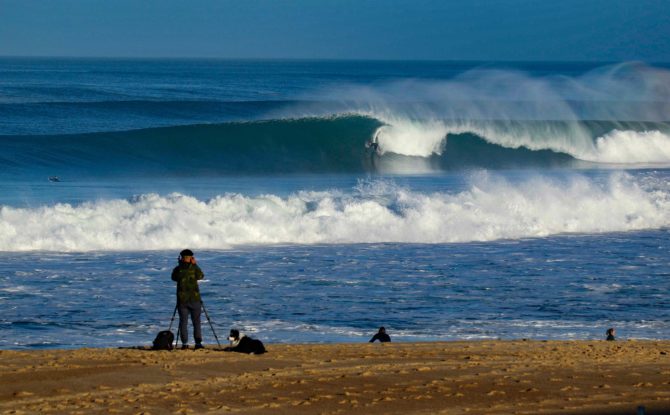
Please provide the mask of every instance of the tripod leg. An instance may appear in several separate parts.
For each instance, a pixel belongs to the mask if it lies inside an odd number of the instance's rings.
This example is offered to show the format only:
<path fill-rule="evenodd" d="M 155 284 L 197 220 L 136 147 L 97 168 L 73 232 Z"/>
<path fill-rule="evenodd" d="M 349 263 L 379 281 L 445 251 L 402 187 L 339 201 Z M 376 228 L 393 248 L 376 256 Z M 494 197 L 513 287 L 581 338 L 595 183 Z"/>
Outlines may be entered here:
<path fill-rule="evenodd" d="M 175 318 L 178 308 L 178 303 L 177 303 L 173 312 L 168 331 L 171 331 L 171 328 L 174 322 Z M 177 335 L 175 339 L 175 343 L 174 348 L 176 348 L 178 343 L 179 333 L 179 329 L 178 327 Z"/>
<path fill-rule="evenodd" d="M 205 307 L 204 302 L 201 301 L 201 304 L 204 312 L 209 324 L 217 343 L 220 349 L 222 348 L 221 343 L 220 345 L 219 339 L 215 331 L 211 320 Z"/>
<path fill-rule="evenodd" d="M 176 314 L 178 309 L 178 303 L 177 303 L 173 312 L 172 316 L 168 330 L 169 331 L 170 331 L 175 319 Z"/>

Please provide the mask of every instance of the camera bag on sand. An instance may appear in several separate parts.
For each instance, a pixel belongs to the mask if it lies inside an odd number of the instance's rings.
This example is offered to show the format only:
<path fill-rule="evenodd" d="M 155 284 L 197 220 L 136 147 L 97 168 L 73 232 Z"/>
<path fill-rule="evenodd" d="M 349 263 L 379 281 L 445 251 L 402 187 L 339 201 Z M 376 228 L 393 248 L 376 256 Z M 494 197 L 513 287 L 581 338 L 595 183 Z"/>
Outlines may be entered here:
<path fill-rule="evenodd" d="M 164 331 L 160 331 L 153 342 L 153 350 L 173 350 L 174 335 L 171 330 L 166 330 Z"/>

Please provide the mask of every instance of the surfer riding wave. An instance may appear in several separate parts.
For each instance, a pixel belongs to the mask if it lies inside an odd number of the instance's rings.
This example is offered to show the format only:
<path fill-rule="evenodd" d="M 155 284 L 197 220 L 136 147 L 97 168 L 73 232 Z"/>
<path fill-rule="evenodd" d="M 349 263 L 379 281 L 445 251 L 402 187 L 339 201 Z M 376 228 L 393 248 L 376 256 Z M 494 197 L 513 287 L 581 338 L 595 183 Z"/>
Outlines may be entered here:
<path fill-rule="evenodd" d="M 372 138 L 365 143 L 365 148 L 369 150 L 372 156 L 376 155 L 380 156 L 381 155 L 381 151 L 379 145 L 378 135 L 379 129 Z"/>

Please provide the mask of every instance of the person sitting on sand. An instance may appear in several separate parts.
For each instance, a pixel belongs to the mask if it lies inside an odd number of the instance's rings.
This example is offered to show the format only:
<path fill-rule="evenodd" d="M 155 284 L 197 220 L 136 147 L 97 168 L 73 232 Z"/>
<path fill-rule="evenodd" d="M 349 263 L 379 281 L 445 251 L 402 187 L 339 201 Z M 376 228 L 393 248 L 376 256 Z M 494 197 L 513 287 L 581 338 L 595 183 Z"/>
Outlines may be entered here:
<path fill-rule="evenodd" d="M 222 349 L 227 352 L 235 352 L 251 354 L 262 354 L 266 352 L 263 344 L 260 340 L 254 339 L 245 335 L 244 334 L 240 335 L 239 331 L 235 329 L 230 330 L 229 338 L 228 338 L 231 343 L 230 347 Z"/>
<path fill-rule="evenodd" d="M 202 304 L 197 281 L 204 279 L 204 274 L 197 264 L 192 251 L 188 249 L 185 249 L 180 252 L 178 266 L 173 269 L 171 279 L 177 282 L 177 305 L 179 316 L 179 330 L 182 343 L 182 349 L 188 349 L 188 316 L 190 315 L 193 326 L 193 334 L 195 342 L 195 349 L 203 349 L 202 341 L 201 322 L 200 320 Z"/>
<path fill-rule="evenodd" d="M 372 338 L 369 342 L 372 343 L 376 340 L 378 340 L 383 343 L 384 342 L 391 342 L 391 338 L 390 337 L 386 332 L 385 327 L 381 326 L 378 331 Z"/>
<path fill-rule="evenodd" d="M 615 329 L 613 328 L 609 328 L 606 332 L 606 340 L 609 341 L 614 341 L 615 339 Z"/>

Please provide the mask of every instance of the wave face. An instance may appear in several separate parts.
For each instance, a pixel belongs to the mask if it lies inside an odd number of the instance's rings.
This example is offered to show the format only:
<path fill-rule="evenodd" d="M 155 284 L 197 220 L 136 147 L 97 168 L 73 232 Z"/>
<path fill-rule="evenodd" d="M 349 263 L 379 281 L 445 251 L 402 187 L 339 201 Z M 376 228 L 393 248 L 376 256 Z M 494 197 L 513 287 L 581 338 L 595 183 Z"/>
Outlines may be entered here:
<path fill-rule="evenodd" d="M 1 136 L 0 173 L 3 177 L 42 177 L 56 175 L 71 180 L 89 177 L 124 176 L 173 176 L 314 173 L 426 173 L 465 168 L 505 168 L 569 166 L 580 160 L 596 163 L 615 163 L 636 167 L 638 163 L 670 164 L 670 136 L 650 128 L 655 124 L 641 123 L 581 122 L 578 127 L 593 134 L 599 131 L 609 131 L 581 148 L 539 144 L 536 133 L 532 146 L 524 140 L 530 140 L 529 130 L 543 130 L 554 138 L 575 128 L 574 124 L 555 121 L 499 122 L 471 123 L 458 127 L 410 122 L 385 125 L 381 120 L 358 115 L 329 117 L 170 127 L 130 131 L 53 136 Z M 379 143 L 377 153 L 365 147 L 371 139 Z M 630 128 L 621 131 L 615 127 Z"/>
<path fill-rule="evenodd" d="M 631 175 L 614 172 L 601 181 L 579 175 L 557 178 L 539 176 L 513 182 L 498 176 L 482 173 L 475 175 L 462 191 L 451 192 L 417 192 L 384 180 L 364 181 L 350 191 L 302 191 L 283 197 L 271 194 L 256 196 L 227 194 L 204 200 L 176 193 L 165 196 L 146 194 L 128 199 L 104 200 L 77 205 L 61 204 L 31 208 L 0 207 L 0 250 L 13 251 L 47 250 L 52 251 L 126 250 L 179 249 L 184 246 L 200 249 L 224 249 L 235 245 L 296 243 L 302 244 L 373 243 L 379 242 L 444 243 L 539 237 L 562 233 L 596 233 L 662 228 L 670 226 L 670 189 L 665 178 L 652 175 Z"/>
<path fill-rule="evenodd" d="M 319 120 L 313 119 L 183 126 L 130 131 L 54 136 L 23 136 L 1 137 L 0 142 L 6 150 L 0 155 L 0 161 L 14 171 L 26 174 L 38 172 L 43 175 L 47 172 L 63 176 L 148 175 L 166 175 L 185 176 L 227 174 L 253 174 L 307 172 L 352 172 L 365 171 L 371 158 L 366 156 L 364 145 L 367 136 L 373 133 L 378 122 L 360 117 L 337 120 Z"/>
<path fill-rule="evenodd" d="M 441 141 L 441 154 L 420 155 L 420 151 L 407 151 L 387 146 L 382 138 L 379 155 L 366 148 L 365 143 L 372 137 L 381 135 L 388 127 L 377 120 L 360 116 L 347 116 L 325 119 L 306 119 L 173 127 L 131 131 L 55 136 L 20 136 L 0 137 L 0 145 L 4 150 L 0 155 L 4 175 L 41 177 L 55 175 L 70 179 L 85 177 L 146 175 L 177 176 L 297 173 L 318 173 L 403 172 L 418 173 L 470 166 L 496 167 L 563 164 L 570 161 L 570 157 L 550 152 L 510 149 L 489 143 L 477 136 L 470 134 L 460 134 Z"/>

